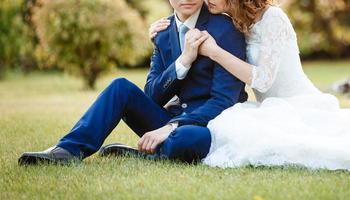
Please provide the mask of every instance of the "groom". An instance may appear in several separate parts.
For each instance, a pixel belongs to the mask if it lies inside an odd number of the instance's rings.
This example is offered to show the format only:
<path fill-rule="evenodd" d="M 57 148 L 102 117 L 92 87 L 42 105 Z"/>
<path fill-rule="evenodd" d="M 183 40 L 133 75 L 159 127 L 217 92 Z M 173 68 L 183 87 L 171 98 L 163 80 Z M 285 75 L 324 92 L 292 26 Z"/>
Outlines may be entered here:
<path fill-rule="evenodd" d="M 198 46 L 203 40 L 200 30 L 207 30 L 217 41 L 220 46 L 241 59 L 245 60 L 245 43 L 243 35 L 233 26 L 229 17 L 222 15 L 214 15 L 210 14 L 203 0 L 169 0 L 175 11 L 174 15 L 170 17 L 171 25 L 167 30 L 159 33 L 154 42 L 155 48 L 151 60 L 151 65 L 144 92 L 135 85 L 126 79 L 122 78 L 115 79 L 100 95 L 69 133 L 60 140 L 57 145 L 42 152 L 26 152 L 19 159 L 20 165 L 36 164 L 42 161 L 56 163 L 84 159 L 99 150 L 105 139 L 122 119 L 141 138 L 138 144 L 138 152 L 157 158 L 162 157 L 190 162 L 204 158 L 210 150 L 211 138 L 209 130 L 205 127 L 209 121 L 218 115 L 225 109 L 237 103 L 246 101 L 247 97 L 243 83 L 229 73 L 219 65 L 208 58 L 197 55 Z M 104 152 L 112 153 L 121 149 L 129 149 L 123 145 L 113 144 L 103 148 Z M 164 106 L 176 95 L 179 99 L 168 106 Z"/>

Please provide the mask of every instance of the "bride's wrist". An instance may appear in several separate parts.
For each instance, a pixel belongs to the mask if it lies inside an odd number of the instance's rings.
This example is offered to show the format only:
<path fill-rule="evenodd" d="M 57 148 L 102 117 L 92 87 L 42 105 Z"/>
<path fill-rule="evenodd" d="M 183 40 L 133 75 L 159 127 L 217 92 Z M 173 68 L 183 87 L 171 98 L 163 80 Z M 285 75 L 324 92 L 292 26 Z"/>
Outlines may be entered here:
<path fill-rule="evenodd" d="M 212 49 L 209 55 L 209 57 L 210 59 L 215 61 L 217 60 L 219 56 L 222 51 L 222 49 L 218 46 L 216 46 L 216 47 Z"/>

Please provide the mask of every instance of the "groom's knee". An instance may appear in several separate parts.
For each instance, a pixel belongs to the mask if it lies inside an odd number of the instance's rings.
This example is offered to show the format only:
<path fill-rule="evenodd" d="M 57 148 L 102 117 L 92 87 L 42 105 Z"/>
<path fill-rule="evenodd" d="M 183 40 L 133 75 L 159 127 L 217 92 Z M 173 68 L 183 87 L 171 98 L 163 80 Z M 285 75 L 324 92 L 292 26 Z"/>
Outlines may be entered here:
<path fill-rule="evenodd" d="M 163 144 L 162 149 L 163 154 L 170 159 L 177 159 L 188 162 L 192 162 L 197 159 L 202 159 L 208 154 L 211 142 L 211 136 L 209 131 L 206 127 L 202 127 L 190 125 L 186 125 L 188 126 L 183 126 L 176 129 L 174 131 Z"/>
<path fill-rule="evenodd" d="M 128 85 L 132 84 L 128 79 L 124 78 L 115 78 L 111 83 L 110 85 L 114 87 L 121 87 L 119 86 L 125 87 L 130 86 Z"/>
<path fill-rule="evenodd" d="M 113 80 L 110 85 L 111 88 L 120 90 L 125 91 L 131 91 L 137 88 L 137 86 L 133 83 L 128 80 L 129 79 L 123 78 L 117 78 Z"/>

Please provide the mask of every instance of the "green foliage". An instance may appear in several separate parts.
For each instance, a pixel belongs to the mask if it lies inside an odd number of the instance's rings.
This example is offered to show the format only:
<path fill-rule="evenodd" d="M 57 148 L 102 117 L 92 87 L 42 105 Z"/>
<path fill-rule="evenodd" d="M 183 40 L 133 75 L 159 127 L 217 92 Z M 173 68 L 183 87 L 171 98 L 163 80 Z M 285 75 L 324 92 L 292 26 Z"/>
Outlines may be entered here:
<path fill-rule="evenodd" d="M 169 3 L 169 1 L 159 0 L 142 0 L 144 1 L 139 1 L 139 5 L 143 7 L 144 9 L 148 11 L 146 17 L 145 15 L 146 20 L 149 25 L 154 22 L 154 21 L 164 17 L 166 17 L 172 14 L 173 10 Z"/>
<path fill-rule="evenodd" d="M 347 0 L 287 0 L 287 7 L 288 13 L 298 34 L 299 44 L 303 57 L 327 56 L 336 57 L 350 57 L 350 2 Z"/>
<path fill-rule="evenodd" d="M 125 0 L 128 4 L 129 5 L 134 8 L 146 19 L 149 24 L 156 20 L 167 16 L 171 14 L 172 9 L 168 1 L 160 0 L 141 0 L 143 1 L 137 0 Z"/>
<path fill-rule="evenodd" d="M 31 68 L 34 64 L 34 59 L 32 37 L 32 33 L 30 29 L 25 25 L 21 15 L 22 3 L 24 1 L 18 0 L 3 0 L 0 4 L 0 77 L 3 77 L 6 68 L 11 68 L 19 66 L 25 68 Z"/>
<path fill-rule="evenodd" d="M 42 6 L 35 9 L 33 19 L 40 42 L 40 46 L 39 57 L 49 62 L 48 65 L 55 63 L 66 70 L 81 75 L 85 80 L 86 84 L 89 88 L 93 88 L 96 80 L 100 73 L 107 70 L 115 64 L 124 65 L 132 65 L 147 54 L 150 46 L 147 36 L 147 27 L 137 11 L 129 7 L 124 1 L 116 0 L 101 0 L 97 1 L 85 0 L 57 0 L 53 1 L 42 1 Z"/>
<path fill-rule="evenodd" d="M 130 7 L 135 8 L 146 22 L 148 26 L 155 21 L 159 19 L 170 15 L 172 11 L 172 9 L 168 1 L 160 0 L 125 0 Z M 135 67 L 148 67 L 150 63 L 150 58 L 152 53 L 152 49 L 150 48 L 148 52 L 148 55 L 145 55 L 140 61 L 135 64 L 131 66 L 126 65 L 122 66 L 126 68 Z"/>

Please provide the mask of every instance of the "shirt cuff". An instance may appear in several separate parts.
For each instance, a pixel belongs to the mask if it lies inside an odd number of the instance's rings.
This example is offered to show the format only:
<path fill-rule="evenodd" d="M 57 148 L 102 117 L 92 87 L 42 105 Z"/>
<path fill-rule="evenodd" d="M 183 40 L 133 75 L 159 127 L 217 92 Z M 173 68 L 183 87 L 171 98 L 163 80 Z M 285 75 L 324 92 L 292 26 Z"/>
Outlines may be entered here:
<path fill-rule="evenodd" d="M 177 79 L 181 80 L 185 78 L 190 68 L 191 67 L 186 67 L 182 64 L 181 63 L 179 60 L 179 58 L 178 58 L 175 63 L 176 73 L 177 75 Z"/>
<path fill-rule="evenodd" d="M 171 133 L 172 132 L 178 127 L 178 122 L 173 122 L 168 124 L 171 125 L 172 129 Z"/>

